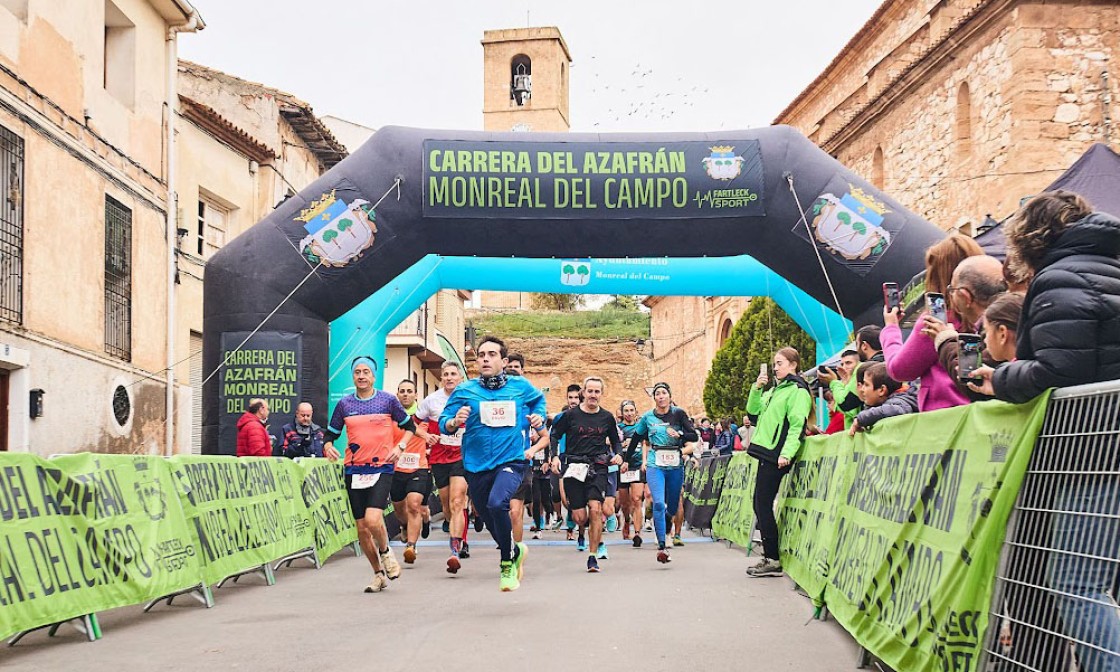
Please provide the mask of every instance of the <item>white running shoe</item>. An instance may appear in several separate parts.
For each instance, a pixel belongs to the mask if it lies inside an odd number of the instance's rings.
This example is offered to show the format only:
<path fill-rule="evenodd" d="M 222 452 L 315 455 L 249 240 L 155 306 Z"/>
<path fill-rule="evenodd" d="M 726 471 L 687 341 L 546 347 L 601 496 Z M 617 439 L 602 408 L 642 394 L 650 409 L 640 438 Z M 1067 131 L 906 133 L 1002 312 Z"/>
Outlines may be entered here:
<path fill-rule="evenodd" d="M 388 579 L 393 580 L 397 579 L 401 573 L 401 568 L 391 547 L 384 553 L 380 554 L 381 565 Z"/>
<path fill-rule="evenodd" d="M 388 587 L 389 583 L 388 580 L 383 572 L 377 572 L 370 584 L 364 589 L 364 593 L 373 593 L 380 592 Z"/>

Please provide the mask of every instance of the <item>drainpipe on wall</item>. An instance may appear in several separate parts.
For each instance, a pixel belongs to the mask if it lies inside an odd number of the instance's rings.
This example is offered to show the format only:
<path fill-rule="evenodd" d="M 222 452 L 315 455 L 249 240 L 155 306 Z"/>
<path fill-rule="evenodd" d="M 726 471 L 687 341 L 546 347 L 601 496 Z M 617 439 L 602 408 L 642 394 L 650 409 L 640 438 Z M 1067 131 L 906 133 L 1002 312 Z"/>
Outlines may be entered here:
<path fill-rule="evenodd" d="M 167 254 L 167 329 L 166 350 L 165 439 L 164 456 L 170 456 L 174 453 L 175 421 L 174 394 L 175 374 L 176 303 L 175 299 L 177 226 L 176 157 L 175 121 L 177 105 L 177 33 L 182 32 L 195 32 L 205 26 L 198 12 L 187 2 L 176 2 L 187 17 L 185 24 L 169 27 L 166 40 L 166 92 L 167 122 L 166 126 L 167 170 L 166 250 Z"/>

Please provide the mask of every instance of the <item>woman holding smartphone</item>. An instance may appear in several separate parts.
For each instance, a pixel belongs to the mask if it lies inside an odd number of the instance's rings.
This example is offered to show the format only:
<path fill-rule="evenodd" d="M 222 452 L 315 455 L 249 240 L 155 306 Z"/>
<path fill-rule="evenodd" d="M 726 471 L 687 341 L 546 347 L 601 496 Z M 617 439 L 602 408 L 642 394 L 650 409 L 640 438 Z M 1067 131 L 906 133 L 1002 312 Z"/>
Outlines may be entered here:
<path fill-rule="evenodd" d="M 926 318 L 932 315 L 929 309 L 920 315 L 911 334 L 904 342 L 899 324 L 899 309 L 884 309 L 885 326 L 880 336 L 889 376 L 900 381 L 919 380 L 918 405 L 920 411 L 934 410 L 968 404 L 970 399 L 957 387 L 955 378 L 940 363 L 934 340 L 924 332 Z M 952 235 L 928 248 L 926 258 L 926 282 L 927 298 L 935 311 L 944 306 L 944 321 L 960 331 L 961 321 L 945 294 L 955 268 L 964 258 L 983 254 L 983 249 L 971 238 L 958 234 Z"/>
<path fill-rule="evenodd" d="M 776 385 L 763 393 L 769 378 L 764 368 L 750 390 L 747 405 L 747 412 L 756 428 L 746 452 L 759 461 L 753 501 L 755 517 L 763 540 L 764 554 L 762 561 L 747 570 L 748 575 L 755 578 L 779 576 L 783 573 L 779 557 L 779 532 L 774 513 L 774 505 L 782 478 L 788 472 L 802 445 L 805 425 L 814 408 L 808 384 L 796 373 L 800 358 L 796 348 L 784 347 L 773 355 L 773 368 Z"/>

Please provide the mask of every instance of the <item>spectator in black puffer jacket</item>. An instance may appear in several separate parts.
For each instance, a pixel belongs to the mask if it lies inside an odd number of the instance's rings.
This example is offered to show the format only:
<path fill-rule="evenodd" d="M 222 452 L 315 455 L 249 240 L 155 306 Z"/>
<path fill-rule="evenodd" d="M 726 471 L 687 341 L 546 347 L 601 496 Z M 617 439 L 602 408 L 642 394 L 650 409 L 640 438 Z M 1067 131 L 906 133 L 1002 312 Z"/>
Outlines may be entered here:
<path fill-rule="evenodd" d="M 1120 379 L 1120 220 L 1102 213 L 1093 213 L 1087 201 L 1071 192 L 1057 191 L 1034 196 L 1010 221 L 1006 232 L 1009 252 L 1032 275 L 1017 332 L 1016 360 L 995 369 L 982 368 L 983 385 L 969 387 L 1008 401 L 1023 402 L 1052 387 Z M 1120 652 L 1120 612 L 1113 593 L 1114 559 L 1120 556 L 1120 485 L 1115 476 L 1117 465 L 1113 450 L 1100 442 L 1074 447 L 1070 443 L 1050 445 L 1048 460 L 1078 474 L 1064 477 L 1052 493 L 1032 493 L 1034 497 L 1050 499 L 1040 506 L 1052 512 L 1046 580 L 1055 597 L 1061 633 L 1074 642 L 1079 670 L 1118 670 L 1116 652 Z M 1098 436 L 1114 436 L 1118 429 L 1114 414 L 1110 411 L 1079 417 L 1082 430 Z M 1064 669 L 1052 664 L 1041 669 Z"/>
<path fill-rule="evenodd" d="M 1008 223 L 1006 232 L 1009 251 L 1033 273 L 1020 322 L 1015 360 L 995 370 L 984 368 L 977 372 L 985 383 L 977 390 L 1007 401 L 1024 402 L 1050 388 L 1120 379 L 1120 242 L 1120 220 L 1103 213 L 1094 213 L 1086 201 L 1072 192 L 1058 191 L 1041 194 L 1031 199 Z"/>

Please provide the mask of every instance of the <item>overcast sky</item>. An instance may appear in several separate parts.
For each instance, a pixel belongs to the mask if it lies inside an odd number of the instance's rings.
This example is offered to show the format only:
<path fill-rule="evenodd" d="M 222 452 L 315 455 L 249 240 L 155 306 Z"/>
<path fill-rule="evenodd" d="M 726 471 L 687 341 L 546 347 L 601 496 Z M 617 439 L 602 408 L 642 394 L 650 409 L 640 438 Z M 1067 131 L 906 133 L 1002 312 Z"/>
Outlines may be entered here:
<path fill-rule="evenodd" d="M 180 37 L 181 57 L 286 91 L 311 104 L 318 114 L 338 116 L 368 126 L 398 125 L 476 130 L 482 128 L 482 31 L 530 26 L 558 26 L 571 52 L 571 122 L 573 131 L 701 131 L 765 126 L 816 77 L 873 12 L 881 0 L 788 0 L 780 2 L 754 0 L 670 2 L 661 0 L 634 2 L 569 0 L 545 2 L 522 0 L 415 0 L 400 2 L 371 2 L 349 0 L 192 0 L 208 24 L 204 31 Z"/>

